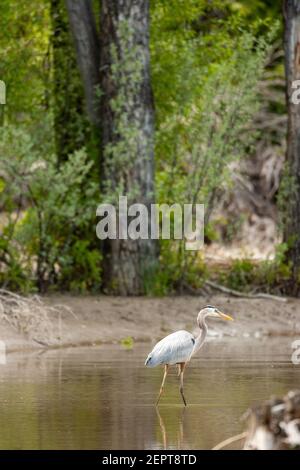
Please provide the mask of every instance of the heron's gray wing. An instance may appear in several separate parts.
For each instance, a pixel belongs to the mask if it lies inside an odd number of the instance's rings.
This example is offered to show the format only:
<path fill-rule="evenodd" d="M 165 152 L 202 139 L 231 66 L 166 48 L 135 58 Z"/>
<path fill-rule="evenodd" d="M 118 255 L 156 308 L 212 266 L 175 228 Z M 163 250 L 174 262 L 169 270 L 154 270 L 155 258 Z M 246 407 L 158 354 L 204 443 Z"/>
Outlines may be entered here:
<path fill-rule="evenodd" d="M 152 351 L 149 355 L 146 361 L 146 365 L 151 366 L 155 366 L 161 364 L 175 364 L 180 362 L 184 362 L 188 360 L 190 356 L 194 346 L 195 340 L 192 334 L 186 331 L 182 330 L 171 334 L 164 338 L 156 344 Z"/>

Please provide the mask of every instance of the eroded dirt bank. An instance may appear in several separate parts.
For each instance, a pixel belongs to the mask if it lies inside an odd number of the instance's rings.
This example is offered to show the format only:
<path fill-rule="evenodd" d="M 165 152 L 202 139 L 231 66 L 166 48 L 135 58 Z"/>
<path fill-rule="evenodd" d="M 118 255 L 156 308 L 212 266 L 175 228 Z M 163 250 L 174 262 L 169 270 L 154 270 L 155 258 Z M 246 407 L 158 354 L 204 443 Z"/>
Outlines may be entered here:
<path fill-rule="evenodd" d="M 210 330 L 212 335 L 226 336 L 234 338 L 249 337 L 259 338 L 265 336 L 300 336 L 300 299 L 290 299 L 285 303 L 268 299 L 240 299 L 223 296 L 195 297 L 191 296 L 160 298 L 126 298 L 103 296 L 83 296 L 55 295 L 43 298 L 49 305 L 62 304 L 69 306 L 75 314 L 64 313 L 60 319 L 54 316 L 51 320 L 53 327 L 53 335 L 51 346 L 58 347 L 90 345 L 118 342 L 125 338 L 130 337 L 135 341 L 154 341 L 175 330 L 184 329 L 197 333 L 196 316 L 200 308 L 209 303 L 217 306 L 225 312 L 229 313 L 235 318 L 235 322 L 210 321 Z M 7 351 L 37 348 L 44 346 L 15 331 L 10 325 L 2 324 L 0 339 L 5 342 Z"/>

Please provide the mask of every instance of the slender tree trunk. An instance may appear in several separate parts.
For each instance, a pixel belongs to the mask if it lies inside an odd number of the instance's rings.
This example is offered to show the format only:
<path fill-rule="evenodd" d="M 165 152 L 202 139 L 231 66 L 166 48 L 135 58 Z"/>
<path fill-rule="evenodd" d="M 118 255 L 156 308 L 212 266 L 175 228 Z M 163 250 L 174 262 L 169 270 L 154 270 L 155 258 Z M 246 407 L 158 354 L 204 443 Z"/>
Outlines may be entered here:
<path fill-rule="evenodd" d="M 100 65 L 102 98 L 101 102 L 102 130 L 102 171 L 103 191 L 117 203 L 119 195 L 127 195 L 129 204 L 142 203 L 149 209 L 154 200 L 154 153 L 153 149 L 154 115 L 150 73 L 149 42 L 149 0 L 121 0 L 115 1 L 101 0 L 100 34 Z M 142 294 L 146 283 L 153 274 L 157 258 L 157 240 L 107 240 L 104 247 L 104 279 L 106 288 L 122 295 Z M 150 217 L 147 224 L 150 228 Z"/>
<path fill-rule="evenodd" d="M 51 0 L 51 11 L 52 33 L 51 41 L 52 45 L 53 69 L 53 91 L 54 113 L 54 121 L 56 148 L 59 163 L 63 161 L 67 160 L 69 154 L 78 149 L 84 146 L 87 132 L 88 124 L 84 110 L 84 94 L 82 85 L 76 62 L 76 55 L 74 49 L 65 6 L 64 0 Z"/>
<path fill-rule="evenodd" d="M 87 111 L 90 121 L 96 128 L 100 126 L 99 97 L 96 92 L 99 91 L 99 41 L 97 33 L 95 21 L 93 13 L 91 0 L 66 0 L 67 9 L 76 49 L 78 66 L 82 77 L 86 100 Z"/>
<path fill-rule="evenodd" d="M 290 189 L 286 218 L 285 232 L 284 236 L 289 248 L 288 255 L 292 262 L 293 276 L 293 293 L 297 293 L 299 289 L 300 257 L 300 104 L 294 104 L 291 99 L 292 94 L 294 90 L 292 86 L 293 81 L 300 80 L 300 0 L 284 0 L 284 11 L 285 29 L 284 38 L 285 60 L 286 86 L 286 91 L 288 114 L 287 147 L 287 176 L 289 180 L 288 184 Z"/>

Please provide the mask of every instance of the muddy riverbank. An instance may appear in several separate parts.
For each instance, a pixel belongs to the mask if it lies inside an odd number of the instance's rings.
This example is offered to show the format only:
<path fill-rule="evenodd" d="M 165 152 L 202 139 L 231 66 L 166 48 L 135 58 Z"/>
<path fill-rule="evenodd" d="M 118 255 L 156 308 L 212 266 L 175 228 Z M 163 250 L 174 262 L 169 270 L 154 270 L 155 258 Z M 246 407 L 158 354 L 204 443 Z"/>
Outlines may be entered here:
<path fill-rule="evenodd" d="M 59 319 L 54 313 L 51 319 L 53 334 L 50 347 L 89 346 L 108 343 L 118 343 L 126 338 L 131 338 L 135 342 L 152 342 L 175 330 L 186 329 L 197 334 L 196 315 L 200 308 L 209 303 L 217 306 L 225 312 L 230 314 L 235 318 L 235 322 L 210 321 L 210 335 L 218 337 L 246 338 L 251 337 L 258 339 L 269 336 L 300 336 L 300 299 L 290 299 L 286 302 L 281 302 L 270 299 L 246 299 L 221 296 L 199 297 L 190 296 L 159 298 L 137 297 L 124 298 L 105 296 L 73 296 L 64 294 L 46 297 L 42 299 L 49 305 L 62 304 L 70 307 L 73 313 L 65 312 Z M 11 351 L 45 347 L 2 322 L 0 339 L 5 342 L 7 351 Z"/>

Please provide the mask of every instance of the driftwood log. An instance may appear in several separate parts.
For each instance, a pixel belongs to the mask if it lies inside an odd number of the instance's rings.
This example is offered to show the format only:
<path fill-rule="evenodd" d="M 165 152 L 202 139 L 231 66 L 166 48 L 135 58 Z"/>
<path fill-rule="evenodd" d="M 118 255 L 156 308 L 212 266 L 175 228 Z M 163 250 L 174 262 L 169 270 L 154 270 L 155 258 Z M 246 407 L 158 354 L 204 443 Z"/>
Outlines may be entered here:
<path fill-rule="evenodd" d="M 244 416 L 248 423 L 248 428 L 245 432 L 227 439 L 215 446 L 212 450 L 219 450 L 233 447 L 245 450 L 300 450 L 300 390 L 291 390 L 282 398 L 278 398 L 274 397 L 263 403 L 250 408 Z"/>
<path fill-rule="evenodd" d="M 273 398 L 258 406 L 252 408 L 248 411 L 249 427 L 248 434 L 244 446 L 244 450 L 277 450 L 300 449 L 300 390 L 289 391 L 283 398 Z"/>

